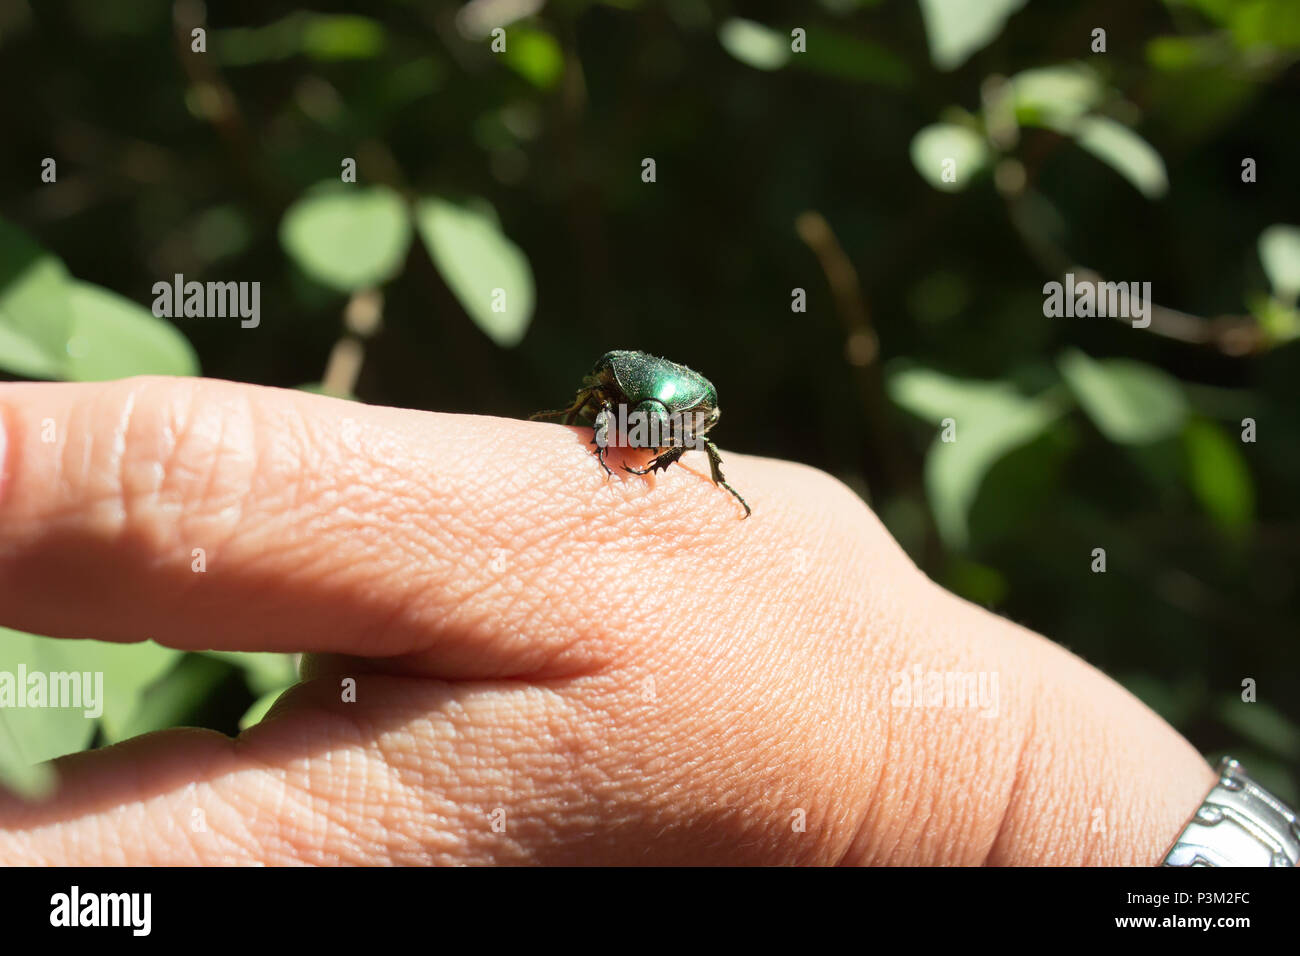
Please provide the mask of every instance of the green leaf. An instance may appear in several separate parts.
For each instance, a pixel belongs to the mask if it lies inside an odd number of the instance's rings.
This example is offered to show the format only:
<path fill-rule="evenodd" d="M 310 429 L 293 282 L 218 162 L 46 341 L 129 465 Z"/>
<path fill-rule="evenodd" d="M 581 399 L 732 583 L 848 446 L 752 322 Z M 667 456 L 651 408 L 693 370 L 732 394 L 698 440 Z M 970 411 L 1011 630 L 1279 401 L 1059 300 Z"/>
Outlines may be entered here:
<path fill-rule="evenodd" d="M 981 135 L 966 127 L 949 123 L 940 123 L 924 127 L 911 140 L 910 154 L 914 165 L 920 174 L 935 188 L 950 192 L 960 191 L 966 187 L 977 172 L 987 164 L 990 155 L 988 147 Z M 945 181 L 945 167 L 948 160 L 952 161 L 952 181 Z"/>
<path fill-rule="evenodd" d="M 69 274 L 60 260 L 44 250 L 20 230 L 0 219 L 0 367 L 14 374 L 27 377 L 60 378 L 66 359 L 66 346 L 73 319 L 68 293 Z"/>
<path fill-rule="evenodd" d="M 301 50 L 307 57 L 320 61 L 330 61 L 374 58 L 383 51 L 386 40 L 385 30 L 382 24 L 370 18 L 356 15 L 312 15 L 304 23 L 300 39 Z"/>
<path fill-rule="evenodd" d="M 1026 0 L 920 0 L 920 7 L 933 64 L 941 70 L 952 70 L 964 63 L 973 53 L 987 45 L 999 34 L 1008 18 L 1024 6 Z"/>
<path fill-rule="evenodd" d="M 398 272 L 404 261 L 410 239 L 410 219 L 406 205 L 399 195 L 386 187 L 327 184 L 318 187 L 296 202 L 286 213 L 280 225 L 279 235 L 282 246 L 304 272 L 320 283 L 341 292 L 352 292 L 380 285 Z"/>
<path fill-rule="evenodd" d="M 1265 272 L 1275 293 L 1283 300 L 1293 302 L 1300 293 L 1300 228 L 1291 225 L 1275 224 L 1264 230 L 1258 238 L 1258 252 Z"/>
<path fill-rule="evenodd" d="M 30 764 L 20 752 L 18 735 L 9 725 L 2 712 L 0 714 L 0 786 L 30 800 L 38 800 L 52 793 L 57 784 L 57 775 L 53 767 L 44 763 Z"/>
<path fill-rule="evenodd" d="M 531 322 L 535 296 L 532 270 L 524 253 L 502 233 L 494 214 L 456 205 L 441 199 L 429 197 L 420 201 L 415 209 L 417 227 L 433 261 L 452 292 L 477 326 L 500 346 L 512 347 L 521 341 Z M 504 296 L 502 311 L 496 311 L 494 305 L 501 301 Z"/>
<path fill-rule="evenodd" d="M 1027 125 L 1053 125 L 1073 121 L 1084 114 L 1101 100 L 1103 91 L 1102 84 L 1094 70 L 1082 64 L 1066 64 L 1022 71 L 1011 78 L 1017 121 Z"/>
<path fill-rule="evenodd" d="M 241 66 L 283 60 L 300 53 L 312 59 L 325 62 L 356 59 L 370 59 L 380 54 L 385 47 L 386 36 L 383 24 L 364 16 L 319 14 L 297 11 L 260 27 L 232 28 L 216 31 L 213 36 L 213 50 L 224 66 Z"/>
<path fill-rule="evenodd" d="M 1223 65 L 1230 62 L 1233 54 L 1232 43 L 1225 34 L 1218 33 L 1201 36 L 1170 36 L 1156 37 L 1147 43 L 1146 56 L 1149 63 L 1158 69 L 1173 72 L 1198 68 L 1205 69 Z"/>
<path fill-rule="evenodd" d="M 1124 444 L 1146 444 L 1172 436 L 1182 428 L 1187 412 L 1187 403 L 1177 380 L 1160 370 L 1140 362 L 1127 359 L 1094 360 L 1075 349 L 1061 356 L 1059 365 L 1065 380 L 1087 414 L 1102 433 L 1112 441 Z"/>
<path fill-rule="evenodd" d="M 564 71 L 564 56 L 558 43 L 549 33 L 524 27 L 515 27 L 510 32 L 507 48 L 503 58 L 508 66 L 539 89 L 550 90 L 556 85 Z"/>
<path fill-rule="evenodd" d="M 14 761 L 29 765 L 82 750 L 93 737 L 97 718 L 86 714 L 88 706 L 54 707 L 47 680 L 49 674 L 80 672 L 84 670 L 58 641 L 0 627 L 0 679 L 14 682 L 9 686 L 15 695 L 14 705 L 0 707 L 0 737 L 8 738 Z M 17 706 L 19 701 L 28 702 L 30 686 L 19 682 L 24 673 L 29 677 L 38 673 L 45 676 L 47 687 L 44 707 Z M 15 768 L 12 764 L 0 768 L 0 775 L 6 775 Z"/>
<path fill-rule="evenodd" d="M 0 368 L 20 376 L 31 378 L 60 378 L 62 371 L 59 360 L 46 351 L 30 337 L 14 327 L 16 323 L 10 320 L 6 312 L 0 309 Z"/>
<path fill-rule="evenodd" d="M 1241 0 L 1235 3 L 1212 3 L 1217 7 L 1225 7 L 1230 19 L 1231 31 L 1238 47 L 1245 51 L 1256 52 L 1276 49 L 1293 50 L 1300 48 L 1300 6 L 1292 0 Z"/>
<path fill-rule="evenodd" d="M 1220 427 L 1200 419 L 1191 419 L 1187 424 L 1183 436 L 1188 462 L 1190 485 L 1195 496 L 1210 517 L 1228 533 L 1237 533 L 1250 524 L 1254 514 L 1254 488 L 1239 442 L 1232 441 Z"/>
<path fill-rule="evenodd" d="M 283 690 L 274 690 L 264 694 L 252 704 L 239 720 L 239 727 L 241 731 L 246 730 L 260 722 L 283 693 Z"/>
<path fill-rule="evenodd" d="M 243 652 L 210 650 L 202 652 L 205 656 L 228 663 L 241 669 L 250 690 L 257 695 L 281 691 L 297 682 L 298 674 L 293 655 L 268 652 Z"/>
<path fill-rule="evenodd" d="M 71 280 L 69 290 L 74 318 L 71 335 L 68 340 L 65 377 L 74 381 L 103 381 L 145 374 L 192 376 L 200 373 L 197 355 L 184 335 L 169 322 L 154 316 L 148 309 L 114 292 L 89 283 Z"/>
<path fill-rule="evenodd" d="M 951 557 L 944 570 L 942 582 L 946 588 L 956 594 L 984 607 L 993 607 L 1003 602 L 1008 590 L 1008 584 L 1003 573 L 990 566 L 957 555 Z"/>
<path fill-rule="evenodd" d="M 741 18 L 729 18 L 719 26 L 718 35 L 721 45 L 735 59 L 753 68 L 766 71 L 777 70 L 786 64 L 792 55 L 790 39 L 775 30 L 756 22 Z"/>
<path fill-rule="evenodd" d="M 932 369 L 921 367 L 913 367 L 894 372 L 887 378 L 887 392 L 895 403 L 923 420 L 938 425 L 944 418 L 955 417 L 955 413 L 974 397 L 978 401 L 986 401 L 994 404 L 1005 400 L 1009 402 L 1022 398 L 1013 386 L 1005 382 L 980 382 L 955 378 Z"/>
<path fill-rule="evenodd" d="M 949 546 L 963 548 L 969 539 L 969 514 L 985 475 L 1000 458 L 1035 439 L 1060 415 L 1060 409 L 1052 403 L 1020 400 L 1001 405 L 968 408 L 954 416 L 958 431 L 958 440 L 949 443 L 936 438 L 927 456 L 924 469 L 926 485 L 940 533 Z"/>
<path fill-rule="evenodd" d="M 1073 134 L 1079 145 L 1110 166 L 1124 177 L 1147 198 L 1158 198 L 1166 193 L 1169 185 L 1165 166 L 1158 152 L 1133 130 L 1107 117 L 1089 116 L 1081 118 L 1074 126 Z"/>
<path fill-rule="evenodd" d="M 185 653 L 174 668 L 161 680 L 156 681 L 144 692 L 126 725 L 121 732 L 124 739 L 163 729 L 185 725 L 190 717 L 232 673 L 226 664 L 197 653 Z"/>
<path fill-rule="evenodd" d="M 1260 294 L 1247 295 L 1247 306 L 1252 315 L 1257 319 L 1269 342 L 1276 344 L 1288 342 L 1300 337 L 1300 310 L 1294 305 L 1294 297 L 1286 302 L 1274 295 Z"/>
<path fill-rule="evenodd" d="M 1028 399 L 1006 383 L 954 379 L 932 370 L 918 368 L 905 370 L 889 377 L 887 388 L 894 402 L 937 424 L 951 418 L 955 431 L 955 441 L 944 441 L 942 433 L 933 441 L 925 461 L 925 483 L 939 531 L 950 547 L 965 548 L 969 538 L 969 514 L 986 472 L 1003 456 L 1035 439 L 1064 412 L 1066 403 L 1050 392 Z"/>
<path fill-rule="evenodd" d="M 75 662 L 77 670 L 103 673 L 103 711 L 99 724 L 108 743 L 113 743 L 125 739 L 127 729 L 147 689 L 172 669 L 183 656 L 183 652 L 148 641 L 129 644 L 118 644 L 89 640 L 62 641 L 68 659 Z"/>
<path fill-rule="evenodd" d="M 1250 743 L 1290 760 L 1300 759 L 1300 729 L 1280 711 L 1266 703 L 1242 701 L 1239 696 L 1228 695 L 1221 700 L 1218 712 L 1221 719 Z"/>

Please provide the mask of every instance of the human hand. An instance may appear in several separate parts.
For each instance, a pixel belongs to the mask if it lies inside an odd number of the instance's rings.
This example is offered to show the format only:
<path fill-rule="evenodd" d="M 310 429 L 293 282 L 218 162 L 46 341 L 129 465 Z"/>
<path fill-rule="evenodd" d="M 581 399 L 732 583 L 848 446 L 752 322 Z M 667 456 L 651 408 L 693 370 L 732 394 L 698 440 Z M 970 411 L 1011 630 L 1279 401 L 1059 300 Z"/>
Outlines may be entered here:
<path fill-rule="evenodd" d="M 211 731 L 171 730 L 59 761 L 61 789 L 42 805 L 0 799 L 0 862 L 43 863 L 1154 863 L 1206 792 L 1214 774 L 1186 742 L 1126 692 L 1052 643 L 950 596 L 918 572 L 859 498 L 835 480 L 805 466 L 727 454 L 727 475 L 755 508 L 747 522 L 693 454 L 660 476 L 604 478 L 581 428 L 373 407 L 294 392 L 205 380 L 135 379 L 107 384 L 0 385 L 0 624 L 59 637 L 142 640 L 180 648 L 310 652 L 303 682 L 286 693 L 265 720 L 233 740 Z M 996 714 L 969 707 L 902 707 L 893 696 L 904 674 L 996 674 Z M 191 572 L 194 547 L 206 549 L 207 573 Z M 41 441 L 43 421 L 56 423 L 57 442 Z M 204 832 L 191 832 L 195 808 L 207 819 Z M 343 699 L 345 678 L 355 678 L 355 702 Z"/>

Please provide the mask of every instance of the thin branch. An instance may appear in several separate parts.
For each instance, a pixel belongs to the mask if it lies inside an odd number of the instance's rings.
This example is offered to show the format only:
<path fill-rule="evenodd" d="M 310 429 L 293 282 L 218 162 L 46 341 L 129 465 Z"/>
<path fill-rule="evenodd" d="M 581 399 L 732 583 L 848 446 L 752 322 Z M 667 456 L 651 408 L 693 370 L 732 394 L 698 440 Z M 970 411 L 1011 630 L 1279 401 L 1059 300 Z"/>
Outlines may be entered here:
<path fill-rule="evenodd" d="M 845 358 L 854 371 L 862 395 L 873 453 L 885 471 L 885 477 L 896 492 L 916 483 L 916 469 L 901 455 L 901 445 L 892 434 L 879 359 L 880 349 L 878 337 L 872 323 L 857 271 L 840 244 L 827 220 L 817 211 L 809 210 L 800 214 L 795 221 L 796 232 L 817 258 L 826 277 L 838 315 L 845 330 Z"/>
<path fill-rule="evenodd" d="M 1271 344 L 1265 332 L 1253 317 L 1244 315 L 1223 315 L 1207 319 L 1162 306 L 1152 302 L 1150 306 L 1150 322 L 1145 331 L 1187 344 L 1212 347 L 1224 354 L 1235 357 L 1257 354 L 1267 350 Z M 1007 203 L 1009 217 L 1033 258 L 1045 272 L 1056 278 L 1074 270 L 1081 280 L 1097 283 L 1105 281 L 1104 277 L 1095 271 L 1077 265 L 1067 251 L 1045 232 L 1037 228 L 1027 207 L 1028 197 L 1034 195 L 1022 187 L 1017 189 L 1003 189 L 1003 196 Z M 1131 320 L 1122 316 L 1113 316 L 1127 326 Z"/>
<path fill-rule="evenodd" d="M 328 359 L 321 386 L 324 392 L 339 396 L 353 396 L 364 359 L 365 350 L 364 342 L 375 335 L 381 327 L 384 300 L 381 292 L 375 288 L 356 292 L 350 298 L 344 310 L 344 323 L 346 332 L 335 344 Z"/>

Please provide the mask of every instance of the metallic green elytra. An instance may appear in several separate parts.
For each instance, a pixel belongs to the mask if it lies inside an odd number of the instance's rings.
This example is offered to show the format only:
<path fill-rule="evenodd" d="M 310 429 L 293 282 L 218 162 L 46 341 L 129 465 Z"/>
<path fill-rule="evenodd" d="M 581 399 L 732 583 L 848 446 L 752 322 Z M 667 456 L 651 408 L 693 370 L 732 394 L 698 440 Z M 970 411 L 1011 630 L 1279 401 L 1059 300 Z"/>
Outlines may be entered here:
<path fill-rule="evenodd" d="M 591 421 L 595 429 L 593 440 L 601 466 L 610 474 L 606 459 L 610 429 L 614 429 L 617 441 L 627 446 L 652 449 L 657 453 L 645 469 L 637 470 L 624 465 L 625 470 L 639 476 L 666 469 L 692 447 L 703 447 L 709 459 L 712 481 L 732 494 L 744 506 L 746 518 L 752 513 L 746 501 L 726 481 L 721 470 L 721 457 L 714 443 L 705 434 L 721 418 L 716 389 L 708 379 L 687 367 L 640 351 L 615 350 L 603 355 L 583 380 L 572 404 L 565 408 L 535 413 L 531 419 L 563 416 L 566 426 L 580 418 Z M 627 428 L 629 420 L 644 425 L 639 432 L 637 427 Z"/>

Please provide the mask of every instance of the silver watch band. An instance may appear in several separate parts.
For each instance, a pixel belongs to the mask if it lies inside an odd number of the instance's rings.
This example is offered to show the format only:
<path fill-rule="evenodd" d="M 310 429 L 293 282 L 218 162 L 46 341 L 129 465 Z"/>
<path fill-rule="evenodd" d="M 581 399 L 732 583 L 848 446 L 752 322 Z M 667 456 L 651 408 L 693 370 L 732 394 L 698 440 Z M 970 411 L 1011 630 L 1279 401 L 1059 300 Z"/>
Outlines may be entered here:
<path fill-rule="evenodd" d="M 1295 812 L 1249 777 L 1240 762 L 1225 756 L 1218 765 L 1219 780 L 1166 854 L 1162 865 L 1182 867 L 1296 866 L 1300 859 L 1300 827 Z"/>

